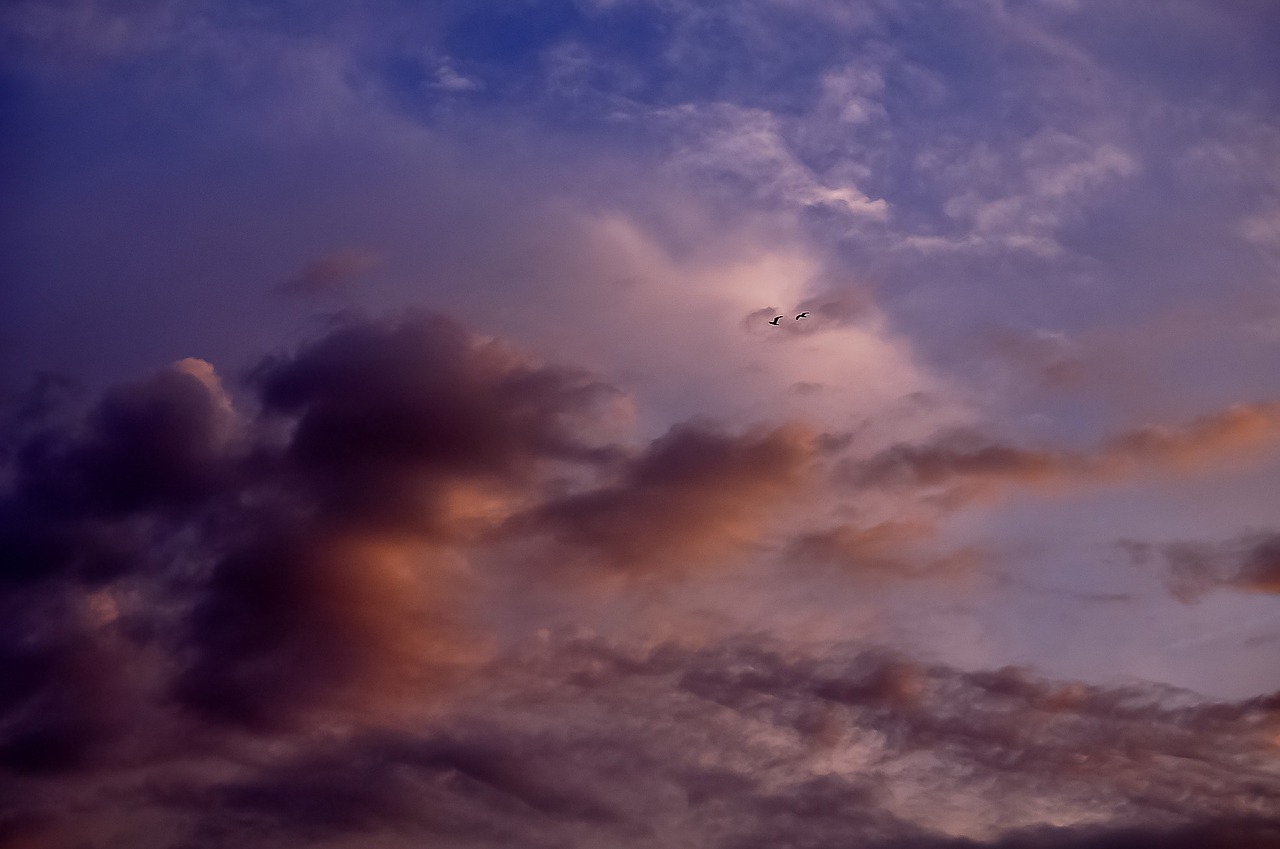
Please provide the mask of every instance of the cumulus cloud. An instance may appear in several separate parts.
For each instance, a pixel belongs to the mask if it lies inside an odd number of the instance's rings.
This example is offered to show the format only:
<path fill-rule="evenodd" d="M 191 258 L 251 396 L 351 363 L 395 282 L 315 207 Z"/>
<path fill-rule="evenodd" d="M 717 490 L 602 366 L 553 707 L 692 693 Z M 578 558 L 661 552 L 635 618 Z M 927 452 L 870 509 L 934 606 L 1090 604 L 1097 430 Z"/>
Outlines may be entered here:
<path fill-rule="evenodd" d="M 466 483 L 499 493 L 528 483 L 542 461 L 596 463 L 608 455 L 607 447 L 583 442 L 593 415 L 619 396 L 619 391 L 584 371 L 536 364 L 497 340 L 480 340 L 447 318 L 425 316 L 397 323 L 353 323 L 339 328 L 298 355 L 264 362 L 255 373 L 267 419 L 284 419 L 292 428 L 283 456 L 284 471 L 299 475 L 320 503 L 347 518 L 416 526 L 423 531 L 447 509 L 451 487 Z"/>
<path fill-rule="evenodd" d="M 616 444 L 619 389 L 580 369 L 542 364 L 497 339 L 480 337 L 442 316 L 414 314 L 384 321 L 342 317 L 322 336 L 294 351 L 265 358 L 252 371 L 237 409 L 210 363 L 190 359 L 106 392 L 80 419 L 31 431 L 12 454 L 0 503 L 0 600 L 9 612 L 0 650 L 12 661 L 0 753 L 15 768 L 38 770 L 79 763 L 130 722 L 95 723 L 130 701 L 158 711 L 170 704 L 227 727 L 287 728 L 318 713 L 380 711 L 412 688 L 445 684 L 453 668 L 484 656 L 487 638 L 470 630 L 462 611 L 475 586 L 471 554 L 515 540 L 517 551 L 500 568 L 528 571 L 529 544 L 549 541 L 559 559 L 596 569 L 644 572 L 722 557 L 760 539 L 770 511 L 810 483 L 823 439 L 796 424 L 729 433 L 707 424 L 684 424 L 646 445 Z"/>
<path fill-rule="evenodd" d="M 214 498 L 230 473 L 225 454 L 232 427 L 229 402 L 207 364 L 186 359 L 168 369 L 108 391 L 75 430 L 38 430 L 16 451 L 9 471 L 10 491 L 0 502 L 0 579 L 12 585 L 70 575 L 89 576 L 112 572 L 128 556 L 142 530 L 128 520 L 137 514 L 155 512 L 180 516 Z"/>
<path fill-rule="evenodd" d="M 343 321 L 300 351 L 263 360 L 249 382 L 258 404 L 238 417 L 210 364 L 192 359 L 105 393 L 79 422 L 34 432 L 13 455 L 9 489 L 0 500 L 0 559 L 6 606 L 13 609 L 3 645 L 18 669 L 7 698 L 14 723 L 6 726 L 9 756 L 23 763 L 31 739 L 46 739 L 42 749 L 58 751 L 57 711 L 47 700 L 96 715 L 114 680 L 107 667 L 139 667 L 140 691 L 233 723 L 276 724 L 317 705 L 373 702 L 438 661 L 464 655 L 446 610 L 461 584 L 445 548 L 484 535 L 541 486 L 546 465 L 597 465 L 609 452 L 592 441 L 592 411 L 616 397 L 618 391 L 581 371 L 540 365 L 496 341 L 480 339 L 441 316 L 413 316 L 386 322 Z M 78 720 L 68 719 L 67 746 L 78 740 Z"/>

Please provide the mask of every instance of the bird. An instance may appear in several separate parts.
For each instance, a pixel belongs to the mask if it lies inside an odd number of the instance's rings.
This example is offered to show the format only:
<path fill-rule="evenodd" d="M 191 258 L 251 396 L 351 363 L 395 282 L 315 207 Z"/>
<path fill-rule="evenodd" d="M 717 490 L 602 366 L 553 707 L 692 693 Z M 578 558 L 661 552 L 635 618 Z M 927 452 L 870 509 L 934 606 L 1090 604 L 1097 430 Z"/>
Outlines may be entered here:
<path fill-rule="evenodd" d="M 795 316 L 795 319 L 798 320 L 802 318 L 807 318 L 810 314 L 806 311 L 805 311 Z"/>
<path fill-rule="evenodd" d="M 772 325 L 777 326 L 780 319 L 785 316 L 779 315 L 768 323 Z"/>

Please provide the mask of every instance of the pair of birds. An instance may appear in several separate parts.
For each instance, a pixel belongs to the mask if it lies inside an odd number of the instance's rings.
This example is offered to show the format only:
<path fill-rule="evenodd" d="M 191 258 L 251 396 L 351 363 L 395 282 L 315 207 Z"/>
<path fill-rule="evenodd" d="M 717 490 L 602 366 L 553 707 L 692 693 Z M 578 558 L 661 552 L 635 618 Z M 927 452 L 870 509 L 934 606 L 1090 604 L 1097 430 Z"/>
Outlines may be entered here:
<path fill-rule="evenodd" d="M 779 321 L 785 316 L 782 315 L 778 315 L 768 323 L 772 325 L 777 326 Z M 795 320 L 808 317 L 809 313 L 806 311 L 795 316 Z"/>

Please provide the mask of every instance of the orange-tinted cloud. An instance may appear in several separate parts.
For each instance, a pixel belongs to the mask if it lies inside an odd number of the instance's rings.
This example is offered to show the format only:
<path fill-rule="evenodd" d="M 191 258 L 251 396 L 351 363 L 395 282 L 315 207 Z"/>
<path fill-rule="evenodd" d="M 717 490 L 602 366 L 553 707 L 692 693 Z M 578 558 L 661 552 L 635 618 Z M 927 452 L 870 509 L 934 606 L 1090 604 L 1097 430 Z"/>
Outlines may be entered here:
<path fill-rule="evenodd" d="M 682 425 L 648 445 L 626 450 L 601 439 L 619 391 L 582 370 L 541 364 L 500 342 L 478 337 L 440 315 L 410 315 L 381 321 L 341 318 L 319 339 L 259 363 L 247 382 L 256 404 L 237 415 L 210 364 L 191 359 L 106 393 L 80 421 L 35 432 L 14 453 L 0 512 L 0 603 L 41 613 L 13 617 L 0 637 L 0 653 L 14 662 L 1 711 L 10 718 L 0 755 L 25 764 L 34 739 L 67 769 L 97 749 L 110 730 L 94 724 L 110 705 L 132 700 L 158 710 L 179 707 L 203 721 L 257 728 L 285 728 L 319 712 L 380 709 L 439 686 L 453 666 L 482 656 L 485 636 L 469 632 L 459 612 L 469 598 L 465 559 L 488 539 L 553 538 L 558 553 L 579 563 L 642 570 L 721 555 L 758 538 L 769 509 L 804 487 L 823 440 L 795 425 L 728 435 L 708 426 Z M 146 685 L 115 687 L 112 669 L 139 669 Z M 83 652 L 109 643 L 114 661 L 71 664 Z M 74 614 L 92 598 L 112 611 L 101 623 Z M 34 598 L 69 612 L 55 615 L 32 604 Z M 54 687 L 54 668 L 70 669 Z"/>
<path fill-rule="evenodd" d="M 1003 486 L 1047 486 L 1123 479 L 1147 472 L 1181 472 L 1199 470 L 1219 462 L 1228 462 L 1268 448 L 1280 439 L 1280 402 L 1239 404 L 1196 420 L 1184 427 L 1148 426 L 1120 433 L 1089 453 L 1027 448 L 991 440 L 973 432 L 951 432 L 925 444 L 898 444 L 866 460 L 844 462 L 841 477 L 856 486 L 880 488 L 912 488 L 946 490 L 947 498 L 957 503 L 998 493 Z"/>
<path fill-rule="evenodd" d="M 818 439 L 806 429 L 792 426 L 731 436 L 699 425 L 681 425 L 654 441 L 642 454 L 627 463 L 613 483 L 547 503 L 519 520 L 516 526 L 547 533 L 562 546 L 562 554 L 628 570 L 674 565 L 684 560 L 713 557 L 761 538 L 766 512 L 804 484 L 818 451 Z"/>
<path fill-rule="evenodd" d="M 1280 533 L 1249 533 L 1228 541 L 1216 543 L 1173 542 L 1159 544 L 1127 540 L 1118 544 L 1136 563 L 1145 564 L 1157 559 L 1165 569 L 1170 589 L 1183 601 L 1193 603 L 1215 588 L 1230 588 L 1246 592 L 1265 594 L 1280 594 Z"/>
<path fill-rule="evenodd" d="M 287 724 L 315 709 L 375 705 L 478 650 L 450 613 L 462 591 L 453 548 L 484 536 L 540 491 L 552 469 L 594 467 L 613 458 L 613 449 L 594 443 L 592 422 L 619 393 L 583 371 L 541 365 L 496 341 L 480 339 L 442 316 L 412 315 L 388 321 L 339 320 L 322 338 L 258 365 L 249 381 L 259 407 L 239 419 L 210 364 L 188 359 L 139 381 L 113 388 L 78 422 L 33 433 L 15 452 L 0 505 L 0 604 L 42 615 L 12 615 L 0 639 L 0 654 L 13 661 L 0 711 L 10 718 L 0 743 L 0 761 L 34 764 L 30 740 L 40 740 L 50 764 L 75 764 L 108 734 L 94 723 L 117 688 L 93 682 L 118 678 L 138 657 L 159 655 L 148 687 L 127 698 L 158 703 L 170 697 L 204 717 L 259 727 Z M 87 623 L 73 612 L 95 594 L 107 606 L 126 600 L 108 624 Z M 96 651 L 111 642 L 114 661 L 80 663 L 80 645 Z"/>
<path fill-rule="evenodd" d="M 750 547 L 820 489 L 822 464 L 849 445 L 794 425 L 727 433 L 705 424 L 681 424 L 650 443 L 624 449 L 599 438 L 599 420 L 618 392 L 584 371 L 544 365 L 435 315 L 377 321 L 344 318 L 318 339 L 260 364 L 246 386 L 252 394 L 237 414 L 210 365 L 190 360 L 108 392 L 77 421 L 28 433 L 8 460 L 0 502 L 0 796 L 19 800 L 16 816 L 0 810 L 0 837 L 81 843 L 102 830 L 129 845 L 256 846 L 332 840 L 487 847 L 672 842 L 717 846 L 804 845 L 936 846 L 948 822 L 907 819 L 883 785 L 891 780 L 933 802 L 963 794 L 988 847 L 1092 845 L 1098 833 L 1073 826 L 1068 844 L 1019 830 L 1001 811 L 1055 809 L 1065 821 L 1106 820 L 1109 835 L 1180 839 L 1182 826 L 1230 823 L 1276 807 L 1280 792 L 1258 767 L 1280 726 L 1274 698 L 1224 705 L 1165 705 L 1161 691 L 1052 684 L 1018 670 L 962 672 L 881 651 L 808 654 L 755 639 L 633 649 L 551 636 L 516 657 L 501 656 L 465 616 L 483 586 L 467 559 L 491 543 L 511 543 L 517 555 L 543 546 L 581 571 L 663 578 Z M 871 576 L 962 571 L 974 552 L 930 554 L 931 527 L 899 521 L 864 527 L 847 525 L 799 536 L 789 550 Z M 952 449 L 929 462 L 899 448 L 875 485 L 941 485 L 986 474 L 1005 481 L 1063 474 L 1063 455 Z M 1140 468 L 1264 440 L 1255 418 L 1234 411 L 1182 430 L 1124 434 L 1078 468 L 1114 453 Z M 1260 589 L 1274 581 L 1274 551 L 1260 540 L 1238 573 Z M 1189 778 L 1157 767 L 1168 753 L 1202 767 Z M 495 568 L 545 576 L 502 547 Z"/>
<path fill-rule="evenodd" d="M 1107 442 L 1102 462 L 1105 468 L 1113 465 L 1180 469 L 1200 466 L 1264 447 L 1280 438 L 1280 401 L 1251 404 L 1236 404 L 1220 412 L 1201 417 L 1182 429 L 1160 426 L 1148 426 L 1121 434 Z"/>
<path fill-rule="evenodd" d="M 801 535 L 793 540 L 785 554 L 789 561 L 826 563 L 834 565 L 851 575 L 873 579 L 893 579 L 962 574 L 971 570 L 979 561 L 982 555 L 976 549 L 968 547 L 940 554 L 930 551 L 930 543 L 936 538 L 936 528 L 929 522 L 887 521 L 866 527 L 842 525 Z"/>

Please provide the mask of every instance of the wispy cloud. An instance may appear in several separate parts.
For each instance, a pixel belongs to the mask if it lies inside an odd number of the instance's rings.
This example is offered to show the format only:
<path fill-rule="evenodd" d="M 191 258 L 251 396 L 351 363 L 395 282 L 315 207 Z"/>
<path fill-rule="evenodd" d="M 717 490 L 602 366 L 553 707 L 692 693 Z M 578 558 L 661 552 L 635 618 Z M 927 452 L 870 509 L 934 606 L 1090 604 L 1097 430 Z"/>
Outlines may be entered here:
<path fill-rule="evenodd" d="M 276 289 L 283 294 L 308 296 L 329 295 L 341 292 L 362 274 L 376 266 L 382 258 L 376 253 L 355 249 L 347 249 L 323 256 L 309 262 L 294 274 L 279 283 Z"/>
<path fill-rule="evenodd" d="M 1015 485 L 1044 487 L 1112 481 L 1152 472 L 1188 472 L 1212 470 L 1216 464 L 1233 462 L 1270 450 L 1280 434 L 1280 403 L 1265 402 L 1256 404 L 1240 404 L 1200 418 L 1183 427 L 1151 425 L 1116 434 L 1092 451 L 1080 452 L 1025 448 L 1011 443 L 991 440 L 976 432 L 952 432 L 928 443 L 896 445 L 868 459 L 846 461 L 843 474 L 851 485 L 863 487 L 907 487 L 945 492 L 949 501 L 998 494 L 1004 486 Z"/>
<path fill-rule="evenodd" d="M 1280 533 L 1254 532 L 1220 543 L 1171 542 L 1158 544 L 1129 540 L 1120 543 L 1121 548 L 1140 565 L 1157 558 L 1165 568 L 1170 586 L 1177 596 L 1187 602 L 1196 601 L 1214 589 L 1224 587 L 1253 593 L 1280 594 Z"/>

